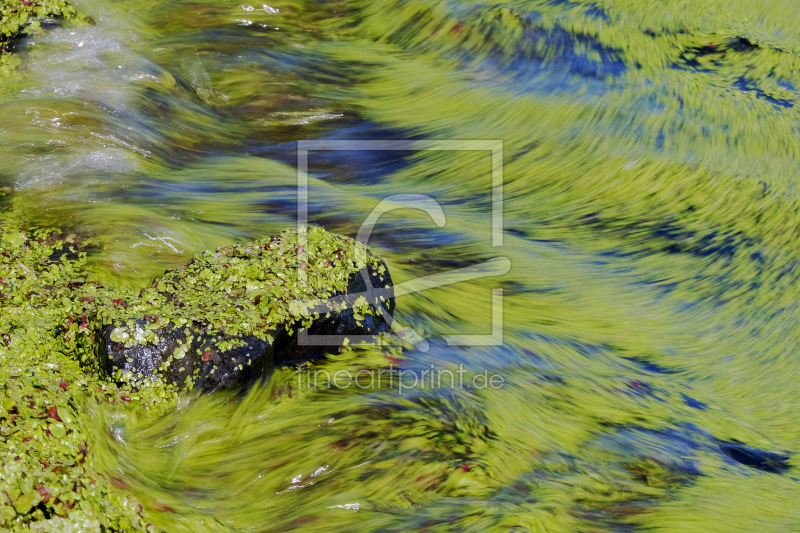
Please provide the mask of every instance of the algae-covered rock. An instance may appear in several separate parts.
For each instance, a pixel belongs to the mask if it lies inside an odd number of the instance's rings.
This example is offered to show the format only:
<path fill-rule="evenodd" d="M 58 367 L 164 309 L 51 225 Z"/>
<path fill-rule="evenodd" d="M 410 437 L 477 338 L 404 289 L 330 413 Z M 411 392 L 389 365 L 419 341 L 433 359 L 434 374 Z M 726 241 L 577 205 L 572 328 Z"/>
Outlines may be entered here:
<path fill-rule="evenodd" d="M 359 242 L 327 232 L 321 228 L 301 228 L 299 232 L 289 231 L 268 239 L 224 248 L 198 255 L 185 267 L 169 272 L 142 291 L 136 301 L 112 300 L 112 318 L 105 307 L 98 312 L 104 314 L 100 355 L 102 369 L 119 381 L 138 381 L 162 376 L 168 382 L 205 391 L 248 383 L 262 375 L 268 368 L 316 359 L 339 349 L 342 343 L 324 339 L 323 343 L 314 343 L 314 336 L 324 335 L 333 336 L 371 335 L 387 331 L 394 304 L 389 273 L 384 263 Z M 298 343 L 297 330 L 306 328 L 312 343 Z"/>
<path fill-rule="evenodd" d="M 86 368 L 120 383 L 162 379 L 167 383 L 206 391 L 250 382 L 271 367 L 311 360 L 339 350 L 346 336 L 374 335 L 388 330 L 394 305 L 391 279 L 385 264 L 362 243 L 315 227 L 303 227 L 277 236 L 199 254 L 185 266 L 169 272 L 141 291 L 115 290 L 76 279 L 75 245 L 66 247 L 54 240 L 54 247 L 47 247 L 44 237 L 38 237 L 36 255 L 10 257 L 4 260 L 3 300 L 8 323 L 2 326 L 7 345 L 36 324 L 35 334 L 41 346 L 56 344 Z M 21 250 L 28 250 L 32 241 L 23 233 L 11 233 L 3 238 L 22 240 Z M 298 329 L 310 335 L 311 344 L 298 342 Z M 321 343 L 313 342 L 318 335 L 339 336 Z"/>

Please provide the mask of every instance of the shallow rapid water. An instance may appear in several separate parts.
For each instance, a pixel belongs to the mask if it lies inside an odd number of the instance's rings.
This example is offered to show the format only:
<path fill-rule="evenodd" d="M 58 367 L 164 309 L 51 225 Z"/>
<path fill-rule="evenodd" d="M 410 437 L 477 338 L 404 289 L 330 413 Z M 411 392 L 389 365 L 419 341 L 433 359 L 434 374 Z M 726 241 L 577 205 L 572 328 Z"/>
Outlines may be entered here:
<path fill-rule="evenodd" d="M 61 227 L 93 238 L 88 275 L 108 285 L 143 286 L 164 270 L 184 263 L 197 251 L 276 233 L 297 223 L 298 140 L 502 140 L 502 193 L 493 185 L 491 151 L 316 151 L 309 154 L 308 220 L 353 238 L 380 200 L 396 195 L 428 195 L 442 208 L 443 226 L 418 209 L 395 210 L 381 216 L 368 243 L 386 259 L 397 284 L 507 257 L 511 268 L 399 297 L 396 319 L 429 341 L 386 354 L 375 348 L 344 352 L 310 370 L 378 371 L 391 364 L 407 372 L 465 369 L 466 385 L 400 388 L 394 383 L 310 389 L 292 369 L 279 370 L 249 391 L 185 399 L 167 417 L 124 418 L 111 408 L 97 415 L 95 450 L 116 487 L 139 499 L 158 526 L 171 531 L 632 531 L 797 531 L 800 482 L 791 461 L 800 447 L 797 341 L 800 326 L 797 297 L 800 206 L 798 199 L 800 15 L 790 2 L 562 2 L 527 0 L 494 3 L 405 0 L 298 2 L 287 0 L 258 5 L 221 1 L 76 1 L 96 25 L 61 25 L 19 43 L 22 66 L 16 77 L 0 82 L 0 184 L 13 191 L 4 199 L 8 217 Z M 493 330 L 492 290 L 502 289 L 502 345 L 449 346 L 443 335 L 489 335 Z M 502 196 L 502 247 L 491 229 Z M 502 376 L 502 387 L 485 387 L 475 375 Z"/>

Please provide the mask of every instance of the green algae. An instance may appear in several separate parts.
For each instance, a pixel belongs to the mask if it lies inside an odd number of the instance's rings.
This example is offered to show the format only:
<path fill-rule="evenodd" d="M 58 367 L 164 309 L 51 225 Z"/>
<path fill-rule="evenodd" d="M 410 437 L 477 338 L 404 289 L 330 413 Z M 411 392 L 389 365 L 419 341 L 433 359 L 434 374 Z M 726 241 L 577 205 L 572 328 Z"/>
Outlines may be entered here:
<path fill-rule="evenodd" d="M 405 354 L 405 366 L 466 364 L 501 371 L 509 385 L 498 391 L 427 390 L 410 400 L 384 384 L 377 390 L 298 389 L 296 373 L 279 373 L 240 400 L 221 395 L 190 402 L 161 417 L 105 414 L 84 427 L 100 430 L 94 446 L 96 465 L 144 505 L 150 522 L 178 531 L 322 529 L 404 531 L 793 531 L 797 524 L 795 466 L 785 475 L 760 472 L 727 462 L 707 435 L 686 429 L 688 423 L 716 437 L 793 455 L 800 442 L 796 409 L 797 268 L 798 40 L 798 14 L 783 2 L 631 2 L 426 2 L 270 3 L 277 13 L 210 2 L 129 3 L 114 15 L 148 28 L 135 48 L 156 66 L 131 83 L 132 104 L 158 133 L 152 137 L 120 137 L 113 118 L 80 100 L 40 98 L 42 120 L 60 119 L 61 129 L 32 122 L 30 94 L 4 108 L 19 136 L 0 139 L 8 158 L 3 174 L 17 189 L 8 204 L 19 218 L 89 231 L 99 244 L 86 258 L 88 275 L 104 285 L 140 287 L 200 251 L 269 235 L 291 224 L 295 175 L 288 164 L 238 153 L 263 143 L 318 137 L 357 118 L 401 137 L 503 139 L 507 242 L 501 251 L 514 265 L 508 276 L 405 296 L 399 318 L 423 333 L 486 333 L 490 288 L 505 289 L 506 346 L 496 350 L 446 348 Z M 485 153 L 410 154 L 407 164 L 372 183 L 357 182 L 352 169 L 312 175 L 309 196 L 324 206 L 312 219 L 351 236 L 379 198 L 407 191 L 430 194 L 444 205 L 448 224 L 437 239 L 429 221 L 412 212 L 393 212 L 384 218 L 372 245 L 387 259 L 397 282 L 494 257 L 484 226 L 489 161 Z M 85 142 L 98 151 L 106 144 L 125 154 L 135 171 L 31 183 L 30 158 L 35 150 L 78 150 Z M 388 360 L 380 349 L 357 349 L 312 367 L 332 371 L 385 368 Z M 697 448 L 683 449 L 675 432 Z M 687 405 L 682 393 L 707 407 Z"/>

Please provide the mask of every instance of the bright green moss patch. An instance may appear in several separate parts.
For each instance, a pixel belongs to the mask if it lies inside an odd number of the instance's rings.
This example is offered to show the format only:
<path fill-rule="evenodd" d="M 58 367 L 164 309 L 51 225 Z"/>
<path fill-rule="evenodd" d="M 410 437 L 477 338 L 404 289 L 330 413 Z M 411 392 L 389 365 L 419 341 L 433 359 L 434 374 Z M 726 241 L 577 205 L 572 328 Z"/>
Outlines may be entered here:
<path fill-rule="evenodd" d="M 265 340 L 268 331 L 280 325 L 308 324 L 320 315 L 309 307 L 347 290 L 349 276 L 369 265 L 384 273 L 380 258 L 368 252 L 364 244 L 349 238 L 330 233 L 319 227 L 303 228 L 302 232 L 286 231 L 277 236 L 225 247 L 198 255 L 187 265 L 167 273 L 134 298 L 124 294 L 105 302 L 97 307 L 98 320 L 106 324 L 113 323 L 121 326 L 115 336 L 128 346 L 140 343 L 154 344 L 158 340 L 146 332 L 163 327 L 170 322 L 179 326 L 191 323 L 210 325 L 213 331 L 229 335 L 254 335 Z M 149 317 L 143 329 L 133 321 L 144 316 Z M 367 300 L 361 304 L 366 313 Z"/>
<path fill-rule="evenodd" d="M 0 374 L 4 388 L 0 410 L 0 458 L 3 472 L 0 482 L 0 525 L 17 531 L 33 521 L 43 531 L 61 532 L 75 526 L 86 531 L 125 531 L 146 529 L 141 507 L 132 499 L 112 487 L 113 480 L 97 472 L 93 446 L 94 419 L 100 403 L 133 401 L 131 391 L 125 391 L 87 374 L 66 355 L 52 352 L 47 362 L 26 361 L 24 357 L 11 357 L 5 349 Z"/>
<path fill-rule="evenodd" d="M 0 232 L 0 336 L 0 461 L 3 473 L 0 477 L 0 526 L 14 530 L 24 529 L 26 524 L 35 523 L 39 531 L 122 531 L 145 530 L 141 506 L 112 487 L 112 481 L 97 472 L 92 442 L 99 405 L 109 402 L 117 404 L 120 412 L 138 408 L 159 410 L 168 407 L 176 396 L 168 387 L 155 383 L 147 391 L 134 391 L 109 383 L 80 365 L 71 347 L 71 339 L 90 334 L 87 320 L 73 321 L 65 331 L 58 331 L 66 315 L 83 317 L 87 293 L 103 294 L 103 290 L 90 285 L 86 288 L 80 278 L 80 269 L 85 259 L 82 253 L 73 253 L 77 246 L 75 236 L 46 231 L 22 232 L 11 228 Z"/>
<path fill-rule="evenodd" d="M 133 298 L 125 293 L 105 301 L 95 309 L 98 322 L 108 325 L 102 333 L 105 343 L 97 353 L 97 361 L 117 380 L 132 381 L 150 380 L 156 373 L 168 381 L 192 388 L 198 379 L 207 389 L 217 387 L 205 381 L 213 378 L 215 383 L 258 375 L 273 364 L 279 364 L 288 353 L 275 351 L 300 327 L 310 327 L 317 318 L 340 320 L 343 312 L 352 313 L 357 328 L 366 325 L 365 315 L 374 313 L 381 304 L 380 295 L 370 301 L 364 296 L 330 299 L 352 291 L 353 276 L 366 267 L 383 287 L 389 282 L 388 273 L 378 257 L 370 253 L 365 245 L 354 240 L 327 232 L 320 227 L 303 228 L 297 231 L 286 231 L 278 236 L 198 254 L 188 265 L 169 272 Z M 84 353 L 88 362 L 92 357 L 91 341 Z"/>

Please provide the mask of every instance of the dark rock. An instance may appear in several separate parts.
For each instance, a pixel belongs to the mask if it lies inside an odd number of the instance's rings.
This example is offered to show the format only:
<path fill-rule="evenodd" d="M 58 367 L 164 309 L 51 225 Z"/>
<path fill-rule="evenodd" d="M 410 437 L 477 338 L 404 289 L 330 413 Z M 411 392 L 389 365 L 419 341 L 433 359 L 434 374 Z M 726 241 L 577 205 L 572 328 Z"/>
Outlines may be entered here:
<path fill-rule="evenodd" d="M 342 294 L 340 299 L 347 302 L 347 309 L 338 313 L 331 313 L 329 317 L 320 317 L 306 330 L 312 341 L 314 336 L 353 336 L 372 335 L 389 331 L 395 306 L 394 298 L 390 295 L 383 304 L 388 316 L 377 309 L 377 304 L 380 300 L 379 290 L 393 287 L 388 268 L 381 277 L 372 267 L 351 275 L 348 280 L 347 292 Z M 285 329 L 276 336 L 272 358 L 274 365 L 294 365 L 307 361 L 318 359 L 329 353 L 338 353 L 343 343 L 298 346 L 298 335 L 287 335 Z M 363 320 L 357 320 L 353 308 L 355 301 L 363 293 L 376 313 L 363 315 Z M 364 278 L 367 274 L 372 287 L 367 287 Z"/>
<path fill-rule="evenodd" d="M 271 366 L 270 356 L 271 352 L 269 343 L 254 336 L 209 335 L 202 326 L 191 326 L 176 327 L 170 323 L 167 327 L 153 330 L 160 337 L 157 345 L 141 344 L 126 348 L 123 343 L 114 342 L 111 337 L 114 326 L 106 326 L 102 334 L 106 353 L 107 373 L 119 379 L 129 371 L 134 381 L 160 374 L 169 382 L 184 386 L 190 384 L 204 392 L 251 382 Z M 228 341 L 239 341 L 236 346 L 221 350 L 219 344 Z"/>

